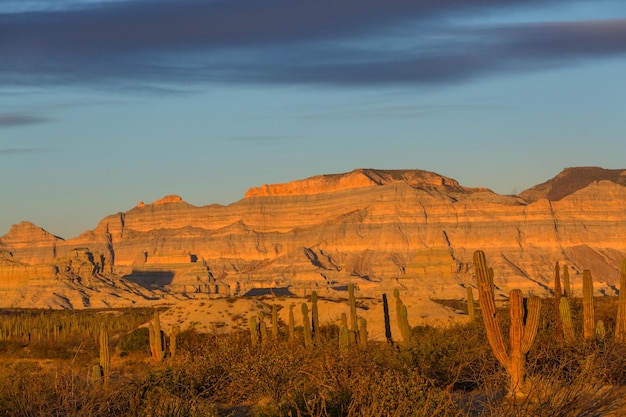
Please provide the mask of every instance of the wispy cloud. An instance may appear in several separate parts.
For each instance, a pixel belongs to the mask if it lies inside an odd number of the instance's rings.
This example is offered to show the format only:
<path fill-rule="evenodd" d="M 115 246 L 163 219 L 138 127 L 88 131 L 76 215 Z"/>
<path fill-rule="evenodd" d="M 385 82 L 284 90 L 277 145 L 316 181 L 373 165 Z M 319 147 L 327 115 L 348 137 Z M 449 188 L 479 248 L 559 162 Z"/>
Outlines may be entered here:
<path fill-rule="evenodd" d="M 288 0 L 131 0 L 122 2 L 90 3 L 83 7 L 22 12 L 0 13 L 0 56 L 4 57 L 0 70 L 0 85 L 76 84 L 122 88 L 212 82 L 286 83 L 347 85 L 409 83 L 433 84 L 458 82 L 491 74 L 541 69 L 548 66 L 567 65 L 582 59 L 595 59 L 626 54 L 626 19 L 461 27 L 451 24 L 451 17 L 475 16 L 508 8 L 535 8 L 573 3 L 565 0 L 508 0 L 497 2 L 490 0 L 393 1 L 375 0 L 320 0 L 307 2 Z"/>
<path fill-rule="evenodd" d="M 42 123 L 48 121 L 48 119 L 43 117 L 27 114 L 14 113 L 8 114 L 0 114 L 0 128 L 5 127 L 12 127 L 17 126 L 30 125 Z"/>
<path fill-rule="evenodd" d="M 27 148 L 9 148 L 5 149 L 0 149 L 0 156 L 12 155 L 35 154 L 53 152 L 55 151 L 52 149 L 47 149 Z"/>

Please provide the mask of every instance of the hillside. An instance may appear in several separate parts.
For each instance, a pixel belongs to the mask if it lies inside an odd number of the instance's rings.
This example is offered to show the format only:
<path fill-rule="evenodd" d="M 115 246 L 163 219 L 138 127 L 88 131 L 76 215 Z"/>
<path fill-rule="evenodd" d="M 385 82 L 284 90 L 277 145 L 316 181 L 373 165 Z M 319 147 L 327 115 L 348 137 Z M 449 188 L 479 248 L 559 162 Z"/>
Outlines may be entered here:
<path fill-rule="evenodd" d="M 361 296 L 377 296 L 396 287 L 420 299 L 464 297 L 466 285 L 473 285 L 471 261 L 474 250 L 484 249 L 496 273 L 496 283 L 502 294 L 514 286 L 533 293 L 545 293 L 556 261 L 569 265 L 575 288 L 581 286 L 579 276 L 583 269 L 592 269 L 598 292 L 614 293 L 619 262 L 626 256 L 626 171 L 570 167 L 555 177 L 516 196 L 502 196 L 484 188 L 466 188 L 453 179 L 428 171 L 359 169 L 345 174 L 322 175 L 292 182 L 251 188 L 242 200 L 229 205 L 192 206 L 176 195 L 105 217 L 96 228 L 68 241 L 50 234 L 38 226 L 22 221 L 0 239 L 0 306 L 35 305 L 66 308 L 139 304 L 160 300 L 226 296 L 277 291 L 286 294 L 306 295 L 313 289 L 325 297 L 344 297 L 347 282 L 356 282 Z"/>

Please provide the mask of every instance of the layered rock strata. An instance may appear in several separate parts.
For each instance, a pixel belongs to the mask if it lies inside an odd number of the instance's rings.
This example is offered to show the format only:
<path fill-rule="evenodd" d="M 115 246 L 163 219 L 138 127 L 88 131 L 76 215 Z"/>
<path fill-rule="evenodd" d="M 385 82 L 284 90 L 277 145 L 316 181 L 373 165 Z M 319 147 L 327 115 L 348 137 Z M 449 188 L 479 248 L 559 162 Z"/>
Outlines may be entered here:
<path fill-rule="evenodd" d="M 569 168 L 550 181 L 515 196 L 502 196 L 484 188 L 465 188 L 453 179 L 421 170 L 356 170 L 346 174 L 324 175 L 285 184 L 267 185 L 250 189 L 242 200 L 227 206 L 215 205 L 196 207 L 173 195 L 150 204 L 141 203 L 132 209 L 103 218 L 96 228 L 66 241 L 28 222 L 15 225 L 0 241 L 0 293 L 20 288 L 27 293 L 32 281 L 81 286 L 83 301 L 71 306 L 92 305 L 105 286 L 126 304 L 154 298 L 242 295 L 254 288 L 280 288 L 294 294 L 305 294 L 314 289 L 322 295 L 343 297 L 347 282 L 356 282 L 362 296 L 376 296 L 397 286 L 418 297 L 459 298 L 465 295 L 464 285 L 473 285 L 472 253 L 477 249 L 483 249 L 495 271 L 497 285 L 502 294 L 514 287 L 538 294 L 548 292 L 555 261 L 569 265 L 576 291 L 583 269 L 591 269 L 599 292 L 613 293 L 619 277 L 617 266 L 626 255 L 626 171 L 595 168 Z M 16 305 L 13 295 L 2 298 L 4 304 Z"/>

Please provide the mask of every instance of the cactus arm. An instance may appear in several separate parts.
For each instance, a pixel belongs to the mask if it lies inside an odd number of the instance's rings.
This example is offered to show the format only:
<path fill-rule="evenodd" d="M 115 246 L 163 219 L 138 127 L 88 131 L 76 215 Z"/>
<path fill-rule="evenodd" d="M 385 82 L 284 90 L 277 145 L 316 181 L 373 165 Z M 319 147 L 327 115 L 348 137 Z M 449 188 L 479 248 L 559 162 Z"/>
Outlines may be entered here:
<path fill-rule="evenodd" d="M 528 299 L 527 306 L 527 311 L 523 334 L 521 347 L 523 355 L 524 354 L 528 353 L 537 334 L 539 323 L 541 304 L 541 298 L 534 296 Z"/>
<path fill-rule="evenodd" d="M 474 262 L 476 273 L 476 278 L 479 295 L 479 302 L 482 312 L 483 320 L 488 341 L 496 358 L 505 369 L 509 368 L 510 359 L 506 347 L 502 333 L 496 318 L 496 309 L 495 305 L 493 287 L 490 283 L 485 255 L 483 251 L 476 251 L 474 254 Z"/>
<path fill-rule="evenodd" d="M 522 292 L 519 289 L 515 289 L 510 292 L 510 313 L 511 323 L 509 331 L 510 337 L 510 358 L 508 369 L 511 380 L 510 392 L 515 395 L 522 389 L 525 373 L 525 356 L 522 347 L 522 342 L 524 330 L 523 321 L 524 313 Z"/>

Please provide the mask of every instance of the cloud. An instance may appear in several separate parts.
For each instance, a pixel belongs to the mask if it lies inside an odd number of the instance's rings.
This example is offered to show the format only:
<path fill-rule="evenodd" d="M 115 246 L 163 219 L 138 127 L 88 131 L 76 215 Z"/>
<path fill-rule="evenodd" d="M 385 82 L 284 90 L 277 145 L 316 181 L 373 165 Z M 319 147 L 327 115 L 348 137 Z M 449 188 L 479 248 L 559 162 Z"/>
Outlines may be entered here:
<path fill-rule="evenodd" d="M 0 70 L 0 85 L 67 84 L 114 88 L 186 85 L 205 82 L 355 85 L 411 83 L 420 84 L 454 83 L 492 74 L 533 70 L 559 65 L 568 65 L 579 60 L 626 55 L 626 19 L 523 24 L 458 26 L 451 23 L 453 16 L 476 16 L 515 7 L 524 9 L 572 3 L 564 0 L 542 1 L 444 0 L 435 2 L 423 0 L 320 0 L 307 2 L 290 0 L 150 0 L 135 0 L 122 2 L 93 3 L 84 7 L 0 14 L 0 56 L 4 57 Z"/>
<path fill-rule="evenodd" d="M 52 152 L 55 150 L 49 149 L 43 149 L 23 148 L 9 148 L 5 149 L 0 149 L 0 156 L 9 155 L 35 154 Z"/>
<path fill-rule="evenodd" d="M 13 114 L 0 114 L 0 128 L 5 127 L 9 127 L 29 125 L 42 123 L 48 121 L 48 119 L 38 116 L 26 114 L 11 113 Z"/>

